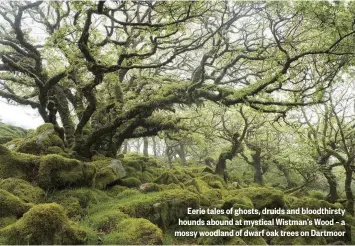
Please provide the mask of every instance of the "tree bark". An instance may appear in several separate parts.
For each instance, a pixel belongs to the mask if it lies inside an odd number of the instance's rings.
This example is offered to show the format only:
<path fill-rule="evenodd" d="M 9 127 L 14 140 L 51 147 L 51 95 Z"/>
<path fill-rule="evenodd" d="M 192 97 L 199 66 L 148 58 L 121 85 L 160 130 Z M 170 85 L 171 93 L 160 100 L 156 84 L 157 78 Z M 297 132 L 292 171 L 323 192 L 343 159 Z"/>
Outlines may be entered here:
<path fill-rule="evenodd" d="M 145 137 L 143 139 L 143 152 L 144 156 L 148 156 L 149 154 L 148 155 L 148 150 L 149 144 L 148 139 L 149 138 Z"/>
<path fill-rule="evenodd" d="M 351 187 L 352 180 L 352 176 L 353 172 L 351 168 L 350 163 L 348 163 L 344 165 L 345 173 L 345 192 L 347 200 L 346 205 L 347 212 L 353 216 L 354 216 L 354 198 Z"/>
<path fill-rule="evenodd" d="M 239 140 L 239 133 L 235 133 L 233 136 L 232 141 L 232 145 L 231 145 L 229 150 L 222 152 L 219 156 L 217 164 L 215 169 L 215 173 L 224 177 L 225 177 L 226 166 L 226 162 L 227 160 L 231 160 L 237 153 L 241 144 Z"/>
<path fill-rule="evenodd" d="M 156 141 L 155 136 L 152 137 L 153 147 L 153 151 L 154 157 L 157 157 L 157 145 Z"/>
<path fill-rule="evenodd" d="M 186 156 L 184 144 L 183 143 L 179 143 L 177 154 L 179 155 L 181 162 L 183 166 L 187 166 Z"/>

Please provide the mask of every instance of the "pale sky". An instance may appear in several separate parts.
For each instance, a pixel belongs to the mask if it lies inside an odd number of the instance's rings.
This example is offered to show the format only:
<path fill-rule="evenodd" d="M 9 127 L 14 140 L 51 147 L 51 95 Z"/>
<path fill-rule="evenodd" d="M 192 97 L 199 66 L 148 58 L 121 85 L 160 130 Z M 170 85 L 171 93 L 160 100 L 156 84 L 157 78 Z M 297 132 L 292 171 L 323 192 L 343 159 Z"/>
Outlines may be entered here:
<path fill-rule="evenodd" d="M 29 106 L 23 106 L 9 105 L 4 98 L 0 98 L 0 119 L 2 119 L 2 122 L 8 124 L 17 126 L 22 127 L 26 129 L 31 129 L 35 128 L 44 123 L 42 119 L 39 115 L 37 111 L 33 109 Z"/>

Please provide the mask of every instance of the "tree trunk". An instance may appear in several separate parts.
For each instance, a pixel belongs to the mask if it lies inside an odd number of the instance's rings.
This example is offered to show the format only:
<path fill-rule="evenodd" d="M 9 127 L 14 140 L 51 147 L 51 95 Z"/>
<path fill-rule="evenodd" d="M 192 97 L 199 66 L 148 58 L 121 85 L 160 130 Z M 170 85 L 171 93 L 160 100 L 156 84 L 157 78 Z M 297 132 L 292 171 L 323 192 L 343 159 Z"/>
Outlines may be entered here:
<path fill-rule="evenodd" d="M 329 187 L 329 193 L 327 199 L 328 201 L 332 203 L 336 202 L 338 198 L 337 187 L 337 183 L 336 176 L 332 173 L 331 169 L 327 168 L 325 170 L 325 168 L 321 170 L 321 171 L 327 180 Z"/>
<path fill-rule="evenodd" d="M 293 181 L 291 177 L 288 169 L 277 161 L 277 160 L 272 161 L 274 162 L 279 170 L 283 173 L 287 183 L 287 188 L 290 189 L 297 186 L 297 184 Z"/>
<path fill-rule="evenodd" d="M 149 138 L 145 137 L 143 139 L 143 152 L 144 156 L 148 156 L 148 148 L 149 144 L 148 139 Z"/>
<path fill-rule="evenodd" d="M 252 154 L 252 157 L 253 161 L 252 166 L 253 166 L 255 171 L 254 176 L 254 181 L 259 184 L 262 185 L 263 183 L 263 173 L 261 161 L 261 148 L 257 147 L 255 147 L 251 150 L 254 150 L 254 154 Z"/>
<path fill-rule="evenodd" d="M 181 162 L 183 166 L 187 166 L 186 155 L 184 145 L 185 144 L 179 143 L 177 154 L 179 155 Z"/>
<path fill-rule="evenodd" d="M 219 158 L 215 169 L 215 173 L 224 177 L 225 177 L 226 166 L 226 162 L 227 160 L 231 160 L 237 153 L 239 149 L 240 145 L 239 137 L 239 133 L 235 133 L 233 136 L 232 140 L 232 144 L 229 150 L 221 153 L 219 156 Z"/>
<path fill-rule="evenodd" d="M 352 179 L 352 174 L 353 172 L 350 165 L 348 163 L 344 165 L 346 179 L 345 177 L 345 192 L 347 200 L 346 205 L 347 212 L 353 216 L 354 216 L 354 198 L 351 187 Z"/>
<path fill-rule="evenodd" d="M 124 140 L 122 153 L 125 154 L 129 153 L 128 152 L 128 140 Z"/>
<path fill-rule="evenodd" d="M 153 147 L 153 151 L 154 157 L 157 157 L 157 146 L 155 136 L 152 137 Z"/>

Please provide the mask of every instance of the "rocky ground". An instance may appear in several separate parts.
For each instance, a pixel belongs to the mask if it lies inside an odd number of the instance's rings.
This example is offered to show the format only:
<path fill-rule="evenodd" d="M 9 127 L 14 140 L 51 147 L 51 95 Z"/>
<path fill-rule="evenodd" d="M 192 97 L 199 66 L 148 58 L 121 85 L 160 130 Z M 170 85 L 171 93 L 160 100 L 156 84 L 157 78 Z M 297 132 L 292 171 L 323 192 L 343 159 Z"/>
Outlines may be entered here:
<path fill-rule="evenodd" d="M 227 220 L 231 218 L 225 215 L 187 215 L 187 208 L 254 208 L 258 209 L 269 208 L 297 208 L 301 207 L 316 208 L 322 207 L 343 208 L 342 203 L 331 204 L 323 200 L 297 193 L 286 193 L 281 190 L 269 187 L 247 186 L 231 182 L 226 184 L 221 177 L 214 174 L 212 170 L 204 166 L 195 166 L 168 168 L 154 159 L 136 154 L 121 155 L 118 159 L 111 159 L 96 155 L 90 163 L 69 158 L 72 154 L 66 150 L 62 141 L 55 133 L 52 126 L 47 124 L 21 138 L 16 138 L 0 147 L 0 244 L 182 244 L 252 244 L 332 244 L 342 242 L 350 244 L 355 243 L 351 236 L 351 225 L 355 225 L 354 218 L 349 215 L 345 215 L 347 226 L 338 225 L 338 230 L 347 230 L 347 238 L 321 237 L 217 237 L 174 237 L 174 230 L 214 230 L 219 229 L 228 230 L 232 229 L 255 230 L 256 228 L 245 228 L 238 226 L 178 226 L 178 219 L 212 219 Z M 264 215 L 260 216 L 242 215 L 238 219 L 259 219 L 282 218 L 305 219 L 315 217 L 303 215 Z M 296 226 L 278 226 L 274 228 L 258 225 L 257 229 L 282 229 L 288 231 L 301 230 Z M 318 227 L 308 226 L 307 230 L 335 229 L 326 226 Z M 331 217 L 337 219 L 343 219 L 336 215 Z M 321 218 L 329 219 L 329 215 L 325 215 Z"/>

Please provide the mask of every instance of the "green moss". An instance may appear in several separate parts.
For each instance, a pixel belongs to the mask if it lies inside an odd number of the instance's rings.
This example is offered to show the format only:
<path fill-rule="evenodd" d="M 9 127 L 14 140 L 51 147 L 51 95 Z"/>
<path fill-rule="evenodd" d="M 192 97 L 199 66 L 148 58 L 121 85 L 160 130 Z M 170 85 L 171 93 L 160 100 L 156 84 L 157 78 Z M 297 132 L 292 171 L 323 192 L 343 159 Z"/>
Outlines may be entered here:
<path fill-rule="evenodd" d="M 3 189 L 17 196 L 21 199 L 26 202 L 29 202 L 36 203 L 42 200 L 44 196 L 44 192 L 41 188 L 32 186 L 30 183 L 24 180 L 15 178 L 8 178 L 6 179 L 0 179 L 0 189 Z"/>
<path fill-rule="evenodd" d="M 121 192 L 121 193 L 116 196 L 116 198 L 121 199 L 127 198 L 131 196 L 135 196 L 140 194 L 142 193 L 138 190 L 134 189 L 128 189 Z"/>
<path fill-rule="evenodd" d="M 153 175 L 147 171 L 145 171 L 143 172 L 138 174 L 138 178 L 144 183 L 149 183 L 153 181 L 154 179 Z"/>
<path fill-rule="evenodd" d="M 13 177 L 26 180 L 31 181 L 35 179 L 37 175 L 39 166 L 39 157 L 33 155 L 18 153 L 8 150 L 5 146 L 0 145 L 0 178 L 8 178 Z"/>
<path fill-rule="evenodd" d="M 200 245 L 246 245 L 246 244 L 242 238 L 238 237 L 199 237 L 197 241 L 197 244 Z"/>
<path fill-rule="evenodd" d="M 145 183 L 141 185 L 140 185 L 139 189 L 144 192 L 155 192 L 163 190 L 163 188 L 159 185 L 155 183 Z"/>
<path fill-rule="evenodd" d="M 250 198 L 254 206 L 254 208 L 258 209 L 269 208 L 275 208 L 284 207 L 285 205 L 284 195 L 282 191 L 269 187 L 252 187 L 248 188 L 244 188 L 232 191 L 230 193 L 232 197 L 238 197 L 238 196 Z"/>
<path fill-rule="evenodd" d="M 229 196 L 231 197 L 226 198 L 223 204 L 222 208 L 225 209 L 229 209 L 233 207 L 235 205 L 241 208 L 249 209 L 254 208 L 254 206 L 250 198 L 241 196 L 235 197 Z"/>
<path fill-rule="evenodd" d="M 94 187 L 98 188 L 99 189 L 104 189 L 108 186 L 115 183 L 116 182 L 120 179 L 126 176 L 126 171 L 122 164 L 120 160 L 116 159 L 103 159 L 105 160 L 101 160 L 93 162 L 91 163 L 96 166 L 97 171 L 95 175 L 94 182 Z"/>
<path fill-rule="evenodd" d="M 199 178 L 195 178 L 185 183 L 186 186 L 192 185 L 192 186 L 196 187 L 197 191 L 200 193 L 204 193 L 210 190 L 210 188 L 207 184 L 206 182 Z"/>
<path fill-rule="evenodd" d="M 218 189 L 211 189 L 203 193 L 203 196 L 208 199 L 212 203 L 216 201 L 220 201 L 222 198 L 222 194 L 220 190 Z"/>
<path fill-rule="evenodd" d="M 17 219 L 16 216 L 12 215 L 4 217 L 0 217 L 0 229 L 16 222 Z"/>
<path fill-rule="evenodd" d="M 106 236 L 104 239 L 103 243 L 106 244 L 134 245 L 153 245 L 162 244 L 163 236 L 161 229 L 160 229 L 149 221 L 145 219 L 140 218 L 138 219 L 130 218 L 122 221 L 117 225 L 117 231 Z"/>
<path fill-rule="evenodd" d="M 83 163 L 77 160 L 65 158 L 61 156 L 57 155 L 49 155 L 45 156 L 42 156 L 40 160 L 40 164 L 38 176 L 38 185 L 44 189 L 48 189 L 69 187 L 88 186 L 92 185 L 94 176 L 96 169 L 94 165 Z"/>
<path fill-rule="evenodd" d="M 179 184 L 180 182 L 176 177 L 175 175 L 169 172 L 165 172 L 161 174 L 154 182 L 154 183 L 161 184 L 170 184 L 172 183 Z"/>
<path fill-rule="evenodd" d="M 73 219 L 79 219 L 88 214 L 88 206 L 91 204 L 96 204 L 101 201 L 109 199 L 108 195 L 103 192 L 99 190 L 84 188 L 79 188 L 77 189 L 68 189 L 55 192 L 49 195 L 47 202 L 55 202 L 61 205 L 65 210 L 67 216 Z"/>
<path fill-rule="evenodd" d="M 99 211 L 109 210 L 113 210 L 117 209 L 127 214 L 132 217 L 141 218 L 145 218 L 160 226 L 162 228 L 167 228 L 168 226 L 177 222 L 178 218 L 182 218 L 186 216 L 187 207 L 195 208 L 199 206 L 199 198 L 197 195 L 182 189 L 176 189 L 174 190 L 166 190 L 158 192 L 145 193 L 141 193 L 138 191 L 133 191 L 127 190 L 118 195 L 116 199 L 104 204 L 92 207 L 92 213 Z"/>
<path fill-rule="evenodd" d="M 141 185 L 141 181 L 138 179 L 133 177 L 130 177 L 120 180 L 120 184 L 122 184 L 124 186 L 131 188 L 135 187 L 139 187 Z"/>
<path fill-rule="evenodd" d="M 110 187 L 107 191 L 106 190 L 107 194 L 113 197 L 114 197 L 126 190 L 130 188 L 127 187 L 118 185 L 117 185 Z"/>
<path fill-rule="evenodd" d="M 63 142 L 55 131 L 53 125 L 47 123 L 37 128 L 36 131 L 30 134 L 16 144 L 16 151 L 23 153 L 25 153 L 37 155 L 48 154 L 48 147 L 57 147 L 61 149 L 65 148 Z"/>
<path fill-rule="evenodd" d="M 307 193 L 309 197 L 321 200 L 325 200 L 327 195 L 326 193 L 318 190 L 311 190 L 307 192 Z"/>
<path fill-rule="evenodd" d="M 0 234 L 6 238 L 6 243 L 9 244 L 84 244 L 86 240 L 86 233 L 75 226 L 71 225 L 69 220 L 65 215 L 63 208 L 57 204 L 45 204 L 37 205 L 32 208 L 18 221 L 0 230 Z"/>
<path fill-rule="evenodd" d="M 114 231 L 118 229 L 118 223 L 124 219 L 126 219 L 130 217 L 118 210 L 105 210 L 93 214 L 89 216 L 87 216 L 84 222 L 86 224 L 101 234 L 107 234 Z"/>
<path fill-rule="evenodd" d="M 223 183 L 220 181 L 212 181 L 208 183 L 210 187 L 218 189 L 223 189 L 224 187 Z"/>
<path fill-rule="evenodd" d="M 18 197 L 5 190 L 1 189 L 0 190 L 0 217 L 5 217 L 13 215 L 17 217 L 19 217 L 23 215 L 26 211 L 30 209 L 31 205 L 31 204 L 26 203 Z"/>

